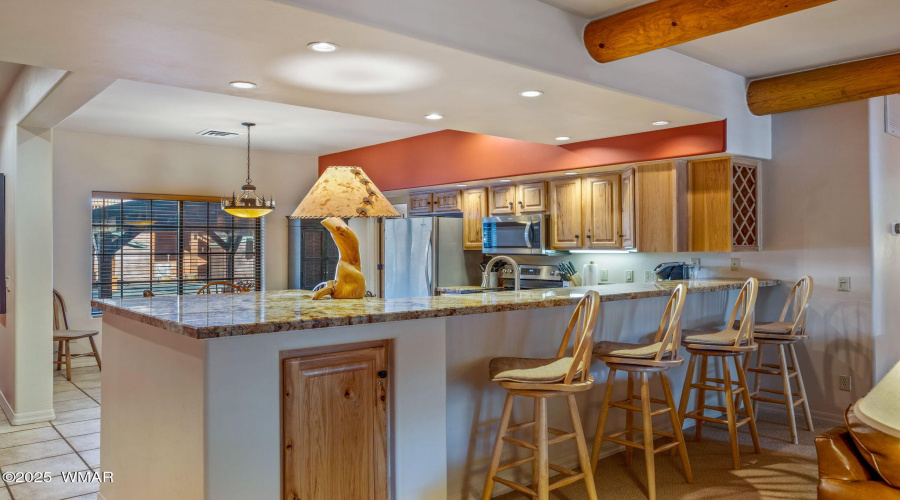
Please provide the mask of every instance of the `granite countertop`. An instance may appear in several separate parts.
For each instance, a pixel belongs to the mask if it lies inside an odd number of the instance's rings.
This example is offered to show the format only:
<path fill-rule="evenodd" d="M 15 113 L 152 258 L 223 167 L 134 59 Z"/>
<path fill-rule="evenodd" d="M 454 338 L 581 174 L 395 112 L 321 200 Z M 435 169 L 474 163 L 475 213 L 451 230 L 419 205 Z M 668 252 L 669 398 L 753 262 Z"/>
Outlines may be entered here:
<path fill-rule="evenodd" d="M 729 279 L 705 279 L 701 280 L 639 283 L 484 293 L 456 294 L 404 299 L 311 300 L 312 292 L 296 290 L 224 294 L 171 296 L 94 300 L 92 305 L 107 314 L 120 316 L 197 339 L 202 339 L 385 322 L 575 305 L 587 290 L 596 290 L 604 302 L 666 296 L 680 283 L 688 284 L 689 294 L 739 289 L 744 281 Z M 760 286 L 775 286 L 781 283 L 777 280 L 760 280 Z"/>
<path fill-rule="evenodd" d="M 461 285 L 459 286 L 440 286 L 436 287 L 436 291 L 441 293 L 458 294 L 481 293 L 486 292 L 501 291 L 505 289 L 502 287 L 485 287 L 469 285 Z"/>

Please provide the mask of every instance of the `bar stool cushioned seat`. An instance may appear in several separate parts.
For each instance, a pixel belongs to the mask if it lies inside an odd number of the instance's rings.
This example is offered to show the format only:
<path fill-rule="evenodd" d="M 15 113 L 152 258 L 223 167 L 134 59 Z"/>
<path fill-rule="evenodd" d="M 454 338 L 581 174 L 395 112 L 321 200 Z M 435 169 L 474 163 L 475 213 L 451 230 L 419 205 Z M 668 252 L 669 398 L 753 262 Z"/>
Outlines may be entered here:
<path fill-rule="evenodd" d="M 737 330 L 728 329 L 712 333 L 694 333 L 685 330 L 683 344 L 723 345 L 733 346 L 741 332 Z M 741 338 L 741 344 L 747 344 L 747 338 Z"/>
<path fill-rule="evenodd" d="M 564 381 L 569 369 L 572 365 L 574 358 L 570 357 L 544 359 L 536 358 L 524 358 L 503 357 L 491 359 L 489 369 L 492 382 L 506 381 L 528 383 L 552 383 Z M 580 373 L 580 369 L 576 372 L 576 376 Z"/>
<path fill-rule="evenodd" d="M 635 358 L 654 358 L 659 352 L 663 344 L 661 341 L 648 344 L 635 344 L 607 341 L 602 341 L 597 343 L 593 351 L 596 356 L 609 356 Z M 672 351 L 672 345 L 670 344 L 665 347 L 664 351 L 666 355 L 662 358 L 665 360 Z"/>

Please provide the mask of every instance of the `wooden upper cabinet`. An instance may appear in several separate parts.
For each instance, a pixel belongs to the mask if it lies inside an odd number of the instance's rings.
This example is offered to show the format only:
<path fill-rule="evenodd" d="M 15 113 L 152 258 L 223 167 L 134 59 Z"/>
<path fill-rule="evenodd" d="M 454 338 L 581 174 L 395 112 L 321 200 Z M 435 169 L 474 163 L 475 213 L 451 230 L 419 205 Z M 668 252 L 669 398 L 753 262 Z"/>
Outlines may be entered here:
<path fill-rule="evenodd" d="M 459 211 L 462 209 L 461 202 L 461 191 L 457 190 L 452 190 L 448 191 L 441 191 L 433 193 L 433 212 L 442 212 Z"/>
<path fill-rule="evenodd" d="M 519 213 L 532 213 L 547 212 L 547 191 L 545 182 L 533 182 L 517 185 L 517 204 Z"/>
<path fill-rule="evenodd" d="M 516 207 L 516 186 L 511 184 L 489 187 L 489 207 L 491 215 L 509 215 L 518 213 Z"/>
<path fill-rule="evenodd" d="M 581 179 L 577 178 L 550 181 L 549 188 L 550 220 L 550 245 L 551 249 L 564 250 L 582 248 L 582 190 Z"/>
<path fill-rule="evenodd" d="M 486 188 L 474 188 L 463 190 L 462 195 L 463 227 L 463 250 L 482 250 L 482 218 L 488 216 L 488 194 Z"/>
<path fill-rule="evenodd" d="M 282 427 L 283 442 L 282 487 L 284 500 L 323 500 L 344 499 L 388 500 L 388 450 L 387 413 L 388 409 L 387 346 L 382 346 L 297 357 L 283 360 L 283 404 Z"/>
<path fill-rule="evenodd" d="M 635 168 L 631 167 L 622 172 L 620 183 L 622 221 L 621 244 L 623 248 L 630 249 L 636 248 L 635 243 L 635 193 L 634 176 Z"/>
<path fill-rule="evenodd" d="M 409 205 L 408 209 L 410 213 L 432 212 L 432 193 L 416 193 L 414 194 L 410 194 L 409 199 Z"/>
<path fill-rule="evenodd" d="M 688 165 L 688 197 L 690 229 L 689 244 L 690 251 L 705 252 L 726 252 L 759 249 L 758 162 L 738 160 L 731 157 L 691 160 Z"/>
<path fill-rule="evenodd" d="M 687 250 L 686 233 L 685 183 L 684 162 L 677 160 L 666 160 L 635 165 L 634 182 L 635 212 L 635 248 L 640 252 L 678 252 Z"/>
<path fill-rule="evenodd" d="M 582 196 L 584 229 L 583 233 L 582 247 L 588 249 L 598 249 L 621 248 L 620 236 L 621 232 L 621 214 L 619 194 L 620 174 L 607 174 L 596 176 L 586 177 L 581 180 L 583 192 Z"/>

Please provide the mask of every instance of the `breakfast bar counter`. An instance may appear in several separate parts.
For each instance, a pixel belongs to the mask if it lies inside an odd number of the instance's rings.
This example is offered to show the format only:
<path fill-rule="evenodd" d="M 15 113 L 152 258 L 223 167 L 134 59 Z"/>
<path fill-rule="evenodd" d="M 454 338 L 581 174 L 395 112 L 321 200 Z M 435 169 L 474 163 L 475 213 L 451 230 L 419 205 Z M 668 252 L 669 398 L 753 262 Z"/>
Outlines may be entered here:
<path fill-rule="evenodd" d="M 378 341 L 390 341 L 388 366 L 390 487 L 394 499 L 478 498 L 505 394 L 488 381 L 488 362 L 496 356 L 552 357 L 574 307 L 587 290 L 597 290 L 602 301 L 595 339 L 638 342 L 654 333 L 670 292 L 680 283 L 687 284 L 689 295 L 684 313 L 685 329 L 720 326 L 743 280 L 713 279 L 464 294 L 406 299 L 312 300 L 310 292 L 298 291 L 96 300 L 92 304 L 103 311 L 104 347 L 101 469 L 113 472 L 116 481 L 100 485 L 104 500 L 179 499 L 244 499 L 275 500 L 281 498 L 283 381 L 282 361 L 290 352 Z M 578 397 L 585 428 L 592 432 L 602 389 L 598 387 Z M 568 468 L 576 464 L 573 450 L 563 450 L 552 461 Z M 780 281 L 760 279 L 760 305 Z M 606 368 L 599 362 L 590 368 L 599 387 L 606 378 Z M 550 415 L 551 422 L 565 413 L 562 408 Z M 671 375 L 677 381 L 683 367 Z"/>

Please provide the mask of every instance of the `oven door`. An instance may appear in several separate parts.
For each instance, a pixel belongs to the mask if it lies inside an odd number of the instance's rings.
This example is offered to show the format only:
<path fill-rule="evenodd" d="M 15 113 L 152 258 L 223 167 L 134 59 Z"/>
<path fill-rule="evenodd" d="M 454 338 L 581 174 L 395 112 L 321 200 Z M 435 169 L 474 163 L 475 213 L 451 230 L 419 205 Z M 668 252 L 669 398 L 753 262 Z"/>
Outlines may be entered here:
<path fill-rule="evenodd" d="M 496 216 L 483 218 L 482 228 L 483 246 L 482 250 L 484 254 L 543 254 L 545 250 L 546 215 L 527 215 L 525 216 Z"/>

